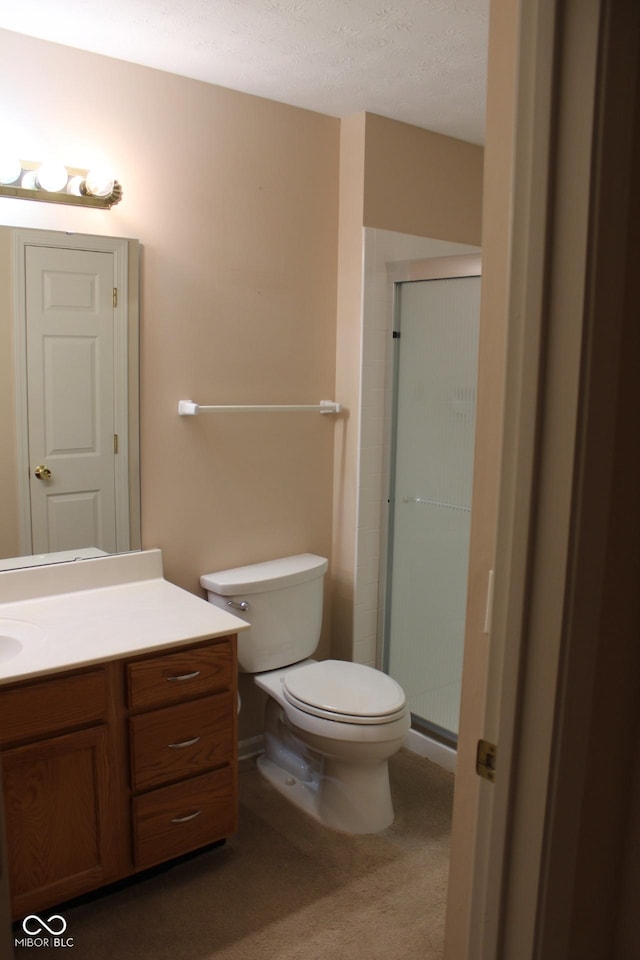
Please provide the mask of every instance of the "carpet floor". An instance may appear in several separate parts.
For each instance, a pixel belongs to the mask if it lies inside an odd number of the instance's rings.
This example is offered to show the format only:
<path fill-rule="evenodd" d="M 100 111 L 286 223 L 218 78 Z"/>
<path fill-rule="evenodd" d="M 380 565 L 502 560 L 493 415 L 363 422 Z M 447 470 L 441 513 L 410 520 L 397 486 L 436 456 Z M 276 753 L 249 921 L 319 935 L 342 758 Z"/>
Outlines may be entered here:
<path fill-rule="evenodd" d="M 403 749 L 389 764 L 396 819 L 390 828 L 374 836 L 350 836 L 327 830 L 288 803 L 259 774 L 252 759 L 240 764 L 240 830 L 225 843 L 93 898 L 59 908 L 68 923 L 65 937 L 73 937 L 73 949 L 63 951 L 74 960 L 324 960 L 438 960 L 442 955 L 453 781 L 453 776 L 427 760 Z M 18 947 L 15 960 L 60 956 L 60 949 Z"/>

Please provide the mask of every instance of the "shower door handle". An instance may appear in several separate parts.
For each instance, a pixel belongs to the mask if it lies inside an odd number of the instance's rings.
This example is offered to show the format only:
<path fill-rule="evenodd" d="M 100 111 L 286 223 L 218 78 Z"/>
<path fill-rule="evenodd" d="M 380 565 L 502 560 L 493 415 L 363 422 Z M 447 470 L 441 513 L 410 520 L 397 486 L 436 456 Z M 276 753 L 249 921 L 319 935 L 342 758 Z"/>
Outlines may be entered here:
<path fill-rule="evenodd" d="M 402 497 L 402 503 L 407 504 L 414 503 L 416 504 L 436 506 L 437 507 L 465 511 L 470 513 L 471 507 L 463 504 L 457 504 L 419 497 Z"/>

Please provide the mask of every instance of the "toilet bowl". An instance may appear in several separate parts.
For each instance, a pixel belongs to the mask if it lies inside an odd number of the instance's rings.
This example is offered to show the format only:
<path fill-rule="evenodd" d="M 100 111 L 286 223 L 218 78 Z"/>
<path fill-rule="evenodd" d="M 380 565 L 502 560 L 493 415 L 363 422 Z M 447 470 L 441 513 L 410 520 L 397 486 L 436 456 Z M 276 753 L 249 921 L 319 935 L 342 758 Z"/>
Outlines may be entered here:
<path fill-rule="evenodd" d="M 328 826 L 351 833 L 372 833 L 387 828 L 394 820 L 387 761 L 400 748 L 410 726 L 409 715 L 401 688 L 390 677 L 369 667 L 348 662 L 307 660 L 302 664 L 258 675 L 254 678 L 257 686 L 269 694 L 265 715 L 265 751 L 258 761 L 259 769 L 274 786 Z M 368 684 L 372 688 L 367 707 L 363 701 L 363 694 Z M 386 694 L 383 708 L 374 701 L 380 693 Z M 393 709 L 388 709 L 390 696 L 394 697 Z M 341 697 L 335 696 L 336 686 L 340 691 Z"/>
<path fill-rule="evenodd" d="M 201 576 L 209 601 L 246 619 L 252 627 L 238 636 L 238 662 L 240 671 L 253 674 L 255 684 L 267 694 L 264 727 L 264 752 L 257 761 L 261 773 L 289 800 L 327 826 L 350 833 L 375 833 L 389 826 L 394 819 L 388 773 L 388 758 L 399 750 L 410 727 L 410 715 L 402 687 L 384 673 L 364 665 L 335 660 L 317 661 L 311 658 L 319 640 L 322 616 L 323 580 L 328 561 L 309 553 Z"/>

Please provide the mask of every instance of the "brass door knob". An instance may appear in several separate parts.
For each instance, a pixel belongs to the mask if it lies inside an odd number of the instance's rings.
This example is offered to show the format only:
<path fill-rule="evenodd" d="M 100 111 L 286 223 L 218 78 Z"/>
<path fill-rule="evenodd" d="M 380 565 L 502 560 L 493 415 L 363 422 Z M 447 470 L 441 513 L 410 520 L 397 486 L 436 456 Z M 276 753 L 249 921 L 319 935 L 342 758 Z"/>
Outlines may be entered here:
<path fill-rule="evenodd" d="M 39 479 L 46 480 L 50 480 L 52 476 L 51 470 L 44 465 L 39 465 L 34 469 L 35 476 Z"/>

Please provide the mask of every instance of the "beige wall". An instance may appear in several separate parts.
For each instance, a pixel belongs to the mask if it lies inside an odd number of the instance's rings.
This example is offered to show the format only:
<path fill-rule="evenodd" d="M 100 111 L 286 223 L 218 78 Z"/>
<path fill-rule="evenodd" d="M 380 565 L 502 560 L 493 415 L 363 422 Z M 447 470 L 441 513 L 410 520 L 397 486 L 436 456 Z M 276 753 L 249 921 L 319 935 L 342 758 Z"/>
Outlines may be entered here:
<path fill-rule="evenodd" d="M 479 246 L 481 237 L 483 154 L 482 147 L 373 114 L 366 114 L 366 129 L 364 221 L 365 226 Z"/>
<path fill-rule="evenodd" d="M 304 550 L 331 555 L 333 419 L 306 415 L 270 417 L 209 416 L 190 421 L 177 418 L 177 399 L 190 397 L 202 403 L 311 402 L 332 398 L 334 392 L 339 122 L 334 119 L 151 70 L 0 31 L 4 80 L 14 91 L 1 108 L 3 139 L 14 139 L 37 160 L 52 146 L 71 164 L 88 165 L 96 146 L 107 155 L 124 188 L 124 200 L 110 212 L 0 199 L 0 221 L 5 224 L 139 237 L 142 244 L 141 388 L 142 516 L 143 545 L 163 548 L 167 577 L 197 592 L 199 575 L 207 570 Z"/>
<path fill-rule="evenodd" d="M 334 418 L 308 414 L 202 416 L 187 421 L 176 416 L 179 398 L 206 403 L 314 403 L 334 395 L 338 196 L 339 122 L 332 118 L 114 60 L 0 31 L 0 55 L 5 83 L 13 92 L 0 106 L 3 141 L 15 140 L 24 159 L 40 159 L 53 149 L 70 165 L 89 166 L 100 153 L 110 162 L 124 188 L 123 201 L 109 212 L 0 199 L 0 224 L 136 237 L 142 242 L 141 287 L 141 458 L 143 547 L 162 547 L 167 578 L 198 594 L 200 573 L 304 550 L 331 557 Z M 328 583 L 326 627 L 319 652 L 328 654 L 330 587 Z M 241 717 L 250 730 L 255 725 L 249 700 Z"/>
<path fill-rule="evenodd" d="M 341 121 L 341 147 L 339 279 L 336 385 L 337 399 L 348 406 L 348 417 L 336 432 L 334 491 L 334 556 L 335 590 L 332 640 L 335 654 L 352 659 L 354 655 L 354 621 L 358 556 L 358 487 L 362 400 L 364 226 L 412 235 L 467 244 L 479 244 L 481 232 L 482 172 L 483 148 L 371 114 L 361 114 Z"/>

